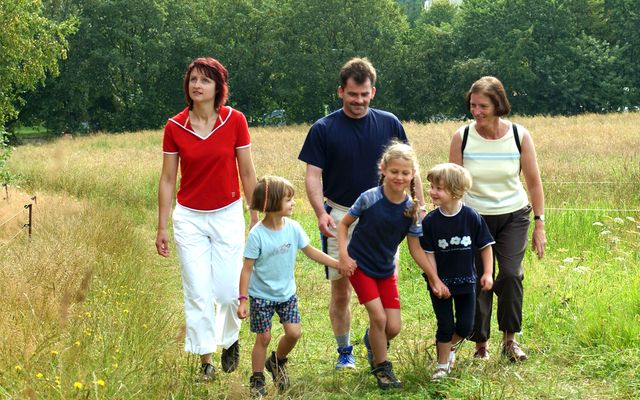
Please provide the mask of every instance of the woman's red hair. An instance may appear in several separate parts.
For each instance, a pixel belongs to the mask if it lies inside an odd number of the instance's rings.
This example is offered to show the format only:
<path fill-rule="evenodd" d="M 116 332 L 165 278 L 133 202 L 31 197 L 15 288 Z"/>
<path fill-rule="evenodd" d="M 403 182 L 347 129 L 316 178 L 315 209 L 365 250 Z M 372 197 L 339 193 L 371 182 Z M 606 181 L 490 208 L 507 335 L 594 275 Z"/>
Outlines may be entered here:
<path fill-rule="evenodd" d="M 228 72 L 224 65 L 214 58 L 208 57 L 194 59 L 188 67 L 184 79 L 184 92 L 190 111 L 193 107 L 193 101 L 189 95 L 189 81 L 192 70 L 197 69 L 206 76 L 214 81 L 216 93 L 214 99 L 214 107 L 217 112 L 226 102 L 228 94 L 228 85 L 227 81 L 228 77 Z"/>

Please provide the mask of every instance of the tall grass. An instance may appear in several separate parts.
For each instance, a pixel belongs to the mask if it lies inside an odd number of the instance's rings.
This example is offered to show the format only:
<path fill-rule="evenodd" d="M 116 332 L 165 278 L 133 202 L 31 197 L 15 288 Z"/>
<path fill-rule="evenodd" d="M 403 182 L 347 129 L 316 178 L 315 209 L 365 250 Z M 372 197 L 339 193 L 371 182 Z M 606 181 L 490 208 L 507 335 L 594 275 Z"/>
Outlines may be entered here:
<path fill-rule="evenodd" d="M 364 309 L 353 301 L 352 336 L 360 369 L 348 375 L 333 371 L 336 353 L 327 314 L 328 288 L 321 267 L 300 257 L 296 273 L 304 333 L 291 356 L 290 372 L 293 385 L 284 398 L 466 398 L 597 399 L 640 398 L 640 212 L 611 210 L 640 210 L 640 135 L 636 134 L 640 113 L 570 117 L 514 118 L 533 133 L 546 192 L 548 249 L 544 259 L 539 261 L 529 252 L 525 260 L 525 294 L 523 334 L 519 337 L 531 359 L 515 366 L 499 356 L 499 334 L 491 339 L 492 358 L 484 363 L 473 360 L 471 343 L 460 349 L 458 366 L 450 378 L 436 385 L 430 382 L 434 361 L 435 321 L 422 276 L 403 246 L 401 254 L 400 290 L 402 301 L 403 331 L 392 345 L 390 354 L 405 388 L 388 394 L 378 391 L 369 373 L 361 338 L 368 321 Z M 183 330 L 182 295 L 177 258 L 162 259 L 154 254 L 156 191 L 161 161 L 161 130 L 115 135 L 97 135 L 36 146 L 18 147 L 9 163 L 14 173 L 20 174 L 23 192 L 37 193 L 36 224 L 31 242 L 22 236 L 3 246 L 9 235 L 0 230 L 0 336 L 0 398 L 246 398 L 250 368 L 250 351 L 254 338 L 245 323 L 241 335 L 242 363 L 237 373 L 221 374 L 212 385 L 195 384 L 198 360 L 182 351 Z M 304 195 L 304 165 L 296 159 L 309 126 L 252 129 L 253 153 L 258 175 L 273 174 L 288 177 L 297 188 L 295 216 L 318 246 L 316 221 Z M 449 141 L 458 123 L 426 124 L 406 123 L 405 128 L 420 157 L 422 170 L 447 159 Z M 274 319 L 274 344 L 283 331 Z M 13 207 L 0 207 L 3 218 Z M 272 398 L 276 389 L 269 385 Z"/>

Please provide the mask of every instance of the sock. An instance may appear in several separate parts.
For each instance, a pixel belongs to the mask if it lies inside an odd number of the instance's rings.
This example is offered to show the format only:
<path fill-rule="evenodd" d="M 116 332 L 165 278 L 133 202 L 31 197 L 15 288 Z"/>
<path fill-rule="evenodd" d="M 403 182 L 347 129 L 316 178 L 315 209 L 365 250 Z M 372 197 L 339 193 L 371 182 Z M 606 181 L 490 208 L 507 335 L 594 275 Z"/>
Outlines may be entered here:
<path fill-rule="evenodd" d="M 436 369 L 446 369 L 444 370 L 448 369 L 448 365 L 450 364 L 447 363 L 443 364 L 437 363 L 436 365 Z"/>
<path fill-rule="evenodd" d="M 339 348 L 345 347 L 350 345 L 350 333 L 347 333 L 347 334 L 339 336 L 335 336 L 336 341 Z"/>

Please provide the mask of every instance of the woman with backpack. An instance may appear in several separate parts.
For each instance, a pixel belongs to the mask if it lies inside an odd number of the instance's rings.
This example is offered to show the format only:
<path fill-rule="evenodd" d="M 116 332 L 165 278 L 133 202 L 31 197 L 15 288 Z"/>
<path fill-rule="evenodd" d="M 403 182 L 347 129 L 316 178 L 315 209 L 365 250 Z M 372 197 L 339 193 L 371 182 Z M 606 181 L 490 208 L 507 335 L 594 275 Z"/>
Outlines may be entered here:
<path fill-rule="evenodd" d="M 485 76 L 475 82 L 465 96 L 467 108 L 475 121 L 458 129 L 451 140 L 449 161 L 463 166 L 471 173 L 473 181 L 472 187 L 464 196 L 465 205 L 472 207 L 484 218 L 495 241 L 493 263 L 498 265 L 493 291 L 477 291 L 475 321 L 470 339 L 476 343 L 475 358 L 489 359 L 488 345 L 494 291 L 498 299 L 497 310 L 498 327 L 503 332 L 502 354 L 514 362 L 526 360 L 527 356 L 515 339 L 515 334 L 521 331 L 523 295 L 523 271 L 522 262 L 527 245 L 531 210 L 533 210 L 535 226 L 532 237 L 532 247 L 539 258 L 543 257 L 546 241 L 544 225 L 544 194 L 534 145 L 531 135 L 524 127 L 515 124 L 504 118 L 511 110 L 503 84 L 495 77 Z M 481 257 L 477 257 L 477 273 L 480 277 L 484 270 Z M 521 171 L 526 180 L 527 192 L 523 187 L 520 176 Z"/>

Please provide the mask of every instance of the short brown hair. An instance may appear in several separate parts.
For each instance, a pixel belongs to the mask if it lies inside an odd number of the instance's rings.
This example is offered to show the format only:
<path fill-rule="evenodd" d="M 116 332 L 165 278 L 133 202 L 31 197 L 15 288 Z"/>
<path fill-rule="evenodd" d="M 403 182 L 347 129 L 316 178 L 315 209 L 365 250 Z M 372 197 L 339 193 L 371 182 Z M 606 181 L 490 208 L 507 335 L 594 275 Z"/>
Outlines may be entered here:
<path fill-rule="evenodd" d="M 250 208 L 262 212 L 274 212 L 281 211 L 282 202 L 285 197 L 294 197 L 295 191 L 293 186 L 287 179 L 277 176 L 263 176 L 258 182 L 253 192 Z"/>
<path fill-rule="evenodd" d="M 492 76 L 484 76 L 473 83 L 470 89 L 465 96 L 465 100 L 468 112 L 470 109 L 471 94 L 482 94 L 488 96 L 496 110 L 496 116 L 502 116 L 507 115 L 511 112 L 511 107 L 509 102 L 503 85 L 500 80 Z"/>
<path fill-rule="evenodd" d="M 194 60 L 192 62 L 188 67 L 184 79 L 184 91 L 187 103 L 190 110 L 193 108 L 193 101 L 189 95 L 189 81 L 192 70 L 197 69 L 206 76 L 215 82 L 215 88 L 214 107 L 217 112 L 226 102 L 228 94 L 228 85 L 227 81 L 228 77 L 228 72 L 224 65 L 214 58 L 208 57 L 202 57 Z"/>
<path fill-rule="evenodd" d="M 458 164 L 450 163 L 442 163 L 434 166 L 427 174 L 427 180 L 434 184 L 443 186 L 454 198 L 461 198 L 470 188 L 472 184 L 472 179 L 468 170 Z"/>
<path fill-rule="evenodd" d="M 376 76 L 376 71 L 371 62 L 366 58 L 359 58 L 357 57 L 350 60 L 344 64 L 340 71 L 340 85 L 343 89 L 345 87 L 349 78 L 352 78 L 358 84 L 364 84 L 368 78 L 371 83 L 371 87 L 375 86 Z"/>

